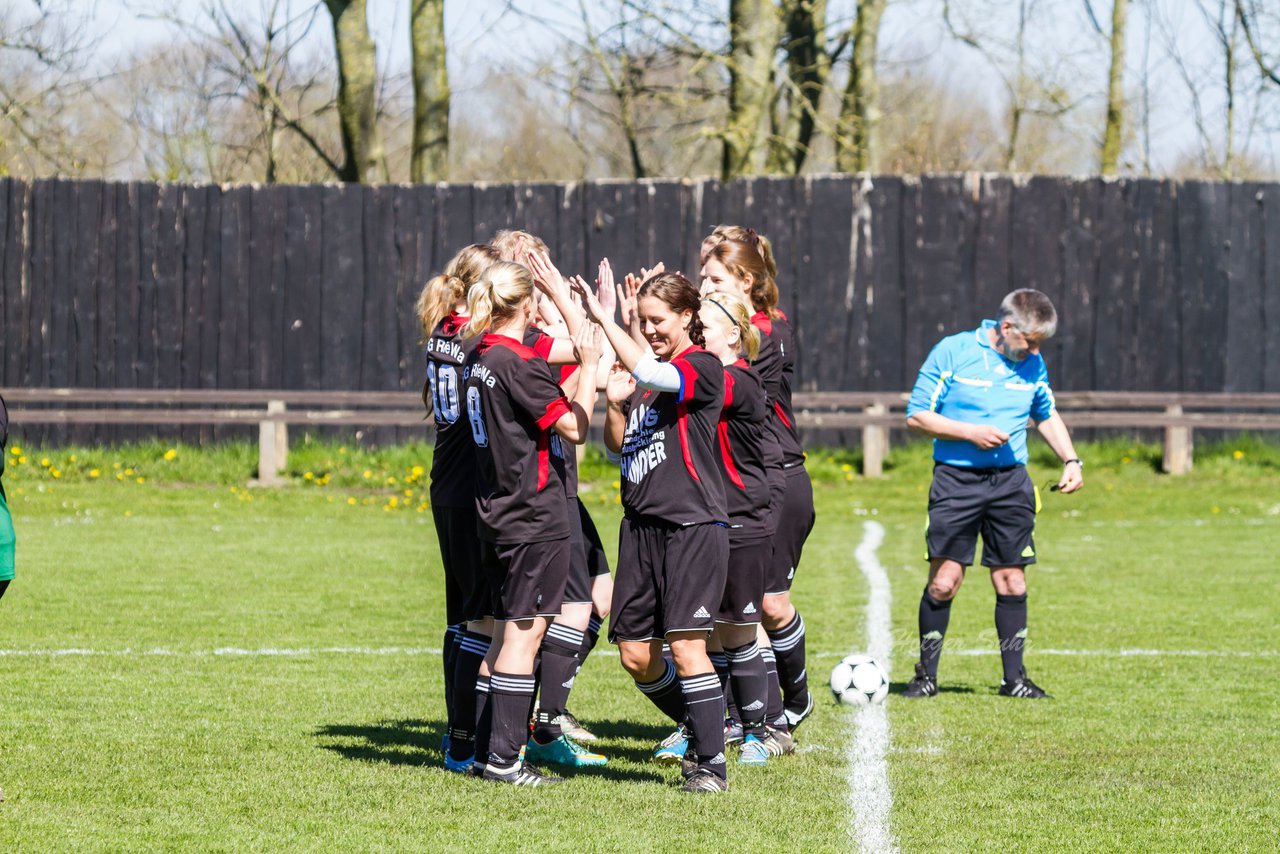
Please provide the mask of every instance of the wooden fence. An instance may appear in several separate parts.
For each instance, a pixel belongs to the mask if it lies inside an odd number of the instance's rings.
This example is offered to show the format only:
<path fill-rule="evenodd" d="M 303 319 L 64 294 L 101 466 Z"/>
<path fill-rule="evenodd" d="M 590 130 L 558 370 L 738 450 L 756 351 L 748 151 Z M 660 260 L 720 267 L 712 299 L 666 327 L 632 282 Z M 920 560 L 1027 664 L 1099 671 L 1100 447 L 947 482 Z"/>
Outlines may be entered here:
<path fill-rule="evenodd" d="M 779 262 L 782 306 L 796 325 L 799 389 L 876 391 L 906 389 L 931 345 L 942 335 L 972 327 L 1013 287 L 1038 287 L 1053 298 L 1061 315 L 1060 332 L 1045 350 L 1055 387 L 1065 390 L 1280 391 L 1280 184 L 1007 177 L 970 174 L 913 178 L 836 176 L 696 182 L 662 181 L 495 185 L 345 186 L 227 186 L 0 179 L 0 385 L 11 387 L 411 390 L 421 383 L 420 333 L 411 309 L 421 283 L 465 243 L 486 239 L 501 227 L 523 227 L 544 237 L 564 272 L 589 274 L 604 254 L 622 271 L 660 260 L 693 273 L 699 240 L 721 221 L 752 225 L 772 239 Z"/>

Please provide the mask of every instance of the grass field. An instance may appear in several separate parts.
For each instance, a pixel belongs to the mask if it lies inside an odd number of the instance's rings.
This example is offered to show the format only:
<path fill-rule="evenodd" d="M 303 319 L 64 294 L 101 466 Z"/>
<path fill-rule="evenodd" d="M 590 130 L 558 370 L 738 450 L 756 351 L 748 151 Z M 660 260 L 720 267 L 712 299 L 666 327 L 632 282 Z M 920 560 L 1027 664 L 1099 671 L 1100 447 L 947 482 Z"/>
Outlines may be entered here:
<path fill-rule="evenodd" d="M 824 695 L 800 734 L 801 752 L 761 770 L 731 768 L 728 796 L 692 799 L 677 792 L 675 772 L 646 761 L 653 743 L 668 731 L 604 646 L 586 663 L 571 706 L 602 738 L 610 766 L 580 773 L 555 791 L 513 791 L 445 774 L 440 767 L 440 570 L 425 495 L 426 451 L 411 447 L 376 453 L 330 445 L 300 445 L 290 463 L 296 486 L 270 492 L 244 489 L 254 458 L 247 445 L 208 451 L 150 445 L 118 450 L 22 448 L 4 477 L 19 538 L 18 577 L 0 604 L 0 850 L 502 850 L 593 851 L 854 850 L 847 753 L 859 720 Z M 1079 496 L 1049 496 L 1038 524 L 1040 563 L 1032 572 L 1028 670 L 1058 698 L 1042 704 L 999 698 L 990 585 L 975 572 L 954 608 L 938 699 L 888 702 L 891 833 L 901 850 L 1271 851 L 1280 846 L 1280 741 L 1277 737 L 1280 599 L 1274 556 L 1280 549 L 1280 451 L 1242 440 L 1199 457 L 1194 474 L 1177 480 L 1153 473 L 1154 449 L 1113 443 L 1085 449 L 1088 487 Z M 920 446 L 896 453 L 886 479 L 863 481 L 853 458 L 817 452 L 812 458 L 819 517 L 794 592 L 809 627 L 810 672 L 817 690 L 839 656 L 864 646 L 867 588 L 852 555 L 869 520 L 886 528 L 879 557 L 891 581 L 895 683 L 908 677 L 913 656 L 928 459 Z M 611 473 L 595 459 L 588 498 L 607 543 L 615 541 L 618 513 Z M 1039 448 L 1032 470 L 1039 483 L 1056 476 Z"/>

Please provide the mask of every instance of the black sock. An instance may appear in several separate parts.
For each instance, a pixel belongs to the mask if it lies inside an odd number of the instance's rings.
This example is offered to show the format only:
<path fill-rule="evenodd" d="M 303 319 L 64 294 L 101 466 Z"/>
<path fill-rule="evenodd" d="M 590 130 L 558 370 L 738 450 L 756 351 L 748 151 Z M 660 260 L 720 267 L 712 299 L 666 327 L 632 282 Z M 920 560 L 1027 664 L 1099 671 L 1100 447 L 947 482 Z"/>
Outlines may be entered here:
<path fill-rule="evenodd" d="M 922 594 L 919 606 L 918 619 L 920 642 L 920 659 L 928 675 L 936 680 L 938 664 L 949 620 L 952 600 L 938 601 L 931 596 L 926 589 Z"/>
<path fill-rule="evenodd" d="M 534 738 L 541 744 L 549 743 L 562 735 L 561 727 L 553 721 L 566 711 L 568 698 L 578 667 L 578 655 L 584 639 L 581 631 L 553 622 L 548 628 L 541 645 L 541 682 L 539 698 L 539 707 L 534 724 Z"/>
<path fill-rule="evenodd" d="M 475 748 L 478 717 L 478 683 L 480 666 L 489 650 L 491 639 L 484 635 L 464 631 L 461 635 L 453 676 L 454 714 L 450 729 L 450 757 L 461 762 L 476 753 Z"/>
<path fill-rule="evenodd" d="M 768 725 L 785 731 L 789 730 L 785 712 L 776 664 L 776 657 L 771 647 L 760 648 L 760 654 L 765 666 L 767 684 L 766 705 L 766 721 Z"/>
<path fill-rule="evenodd" d="M 699 769 L 709 771 L 722 779 L 726 777 L 724 746 L 724 713 L 723 694 L 718 677 L 713 671 L 679 679 L 680 685 L 687 711 L 687 719 L 690 730 L 690 746 L 697 759 Z"/>
<path fill-rule="evenodd" d="M 593 612 L 589 622 L 588 627 L 584 633 L 584 638 L 582 646 L 579 652 L 578 667 L 580 671 L 588 656 L 595 647 L 598 641 L 600 632 L 603 622 L 603 618 Z"/>
<path fill-rule="evenodd" d="M 999 640 L 1005 682 L 1011 684 L 1022 676 L 1023 656 L 1027 626 L 1027 594 L 1017 596 L 997 595 L 995 609 L 995 623 Z"/>
<path fill-rule="evenodd" d="M 708 656 L 720 682 L 726 708 L 726 717 L 737 720 L 736 707 L 732 701 L 732 691 L 730 687 L 730 668 L 728 659 L 724 651 L 718 652 L 709 652 Z"/>
<path fill-rule="evenodd" d="M 476 704 L 476 720 L 474 742 L 474 761 L 481 766 L 485 765 L 490 750 L 493 720 L 492 695 L 490 677 L 481 675 L 477 677 L 475 686 Z"/>
<path fill-rule="evenodd" d="M 635 682 L 637 687 L 662 712 L 678 724 L 685 723 L 686 711 L 685 702 L 673 662 L 664 659 L 665 668 L 662 676 L 650 683 Z"/>
<path fill-rule="evenodd" d="M 514 767 L 518 764 L 520 749 L 527 743 L 529 714 L 535 689 L 535 681 L 532 674 L 509 674 L 495 671 L 490 678 L 492 715 L 492 729 L 486 766 L 499 772 Z"/>
<path fill-rule="evenodd" d="M 744 734 L 751 734 L 759 737 L 763 736 L 767 707 L 768 679 L 764 660 L 761 656 L 757 641 L 752 641 L 744 646 L 725 649 L 730 671 L 730 683 L 740 716 Z"/>
<path fill-rule="evenodd" d="M 798 712 L 804 709 L 808 702 L 807 673 L 805 665 L 805 626 L 802 618 L 797 611 L 790 623 L 776 631 L 767 631 L 776 659 L 778 676 L 783 694 L 784 705 L 787 709 Z"/>
<path fill-rule="evenodd" d="M 455 707 L 454 700 L 454 687 L 453 676 L 461 635 L 466 628 L 460 624 L 447 626 L 442 643 L 442 665 L 446 712 L 446 733 L 452 725 Z"/>

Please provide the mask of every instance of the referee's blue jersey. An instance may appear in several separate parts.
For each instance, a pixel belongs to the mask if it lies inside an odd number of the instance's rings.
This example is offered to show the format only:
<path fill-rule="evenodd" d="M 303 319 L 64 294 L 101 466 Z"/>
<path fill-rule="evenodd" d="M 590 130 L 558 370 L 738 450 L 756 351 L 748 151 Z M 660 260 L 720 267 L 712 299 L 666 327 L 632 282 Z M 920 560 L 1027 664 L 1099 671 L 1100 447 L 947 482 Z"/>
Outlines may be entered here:
<path fill-rule="evenodd" d="M 996 426 L 1011 437 L 1005 445 L 984 451 L 967 441 L 934 439 L 934 461 L 966 468 L 1001 467 L 1027 463 L 1026 429 L 1029 417 L 1040 423 L 1054 414 L 1055 404 L 1043 358 L 1035 353 L 1020 362 L 1009 360 L 990 345 L 989 331 L 995 327 L 995 320 L 985 320 L 977 329 L 945 337 L 932 350 L 920 370 L 907 407 L 907 417 L 923 411 L 933 411 L 956 421 Z"/>

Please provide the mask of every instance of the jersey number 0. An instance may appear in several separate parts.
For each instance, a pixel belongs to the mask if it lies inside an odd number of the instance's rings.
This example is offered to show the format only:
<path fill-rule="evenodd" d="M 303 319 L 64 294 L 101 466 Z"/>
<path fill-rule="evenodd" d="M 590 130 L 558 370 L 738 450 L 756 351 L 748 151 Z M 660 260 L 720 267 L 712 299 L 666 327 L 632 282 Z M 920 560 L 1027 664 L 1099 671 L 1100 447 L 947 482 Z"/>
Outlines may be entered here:
<path fill-rule="evenodd" d="M 456 422 L 460 415 L 460 400 L 458 390 L 458 376 L 457 369 L 448 365 L 438 365 L 433 362 L 428 362 L 428 375 L 433 405 L 437 421 L 447 426 Z"/>

